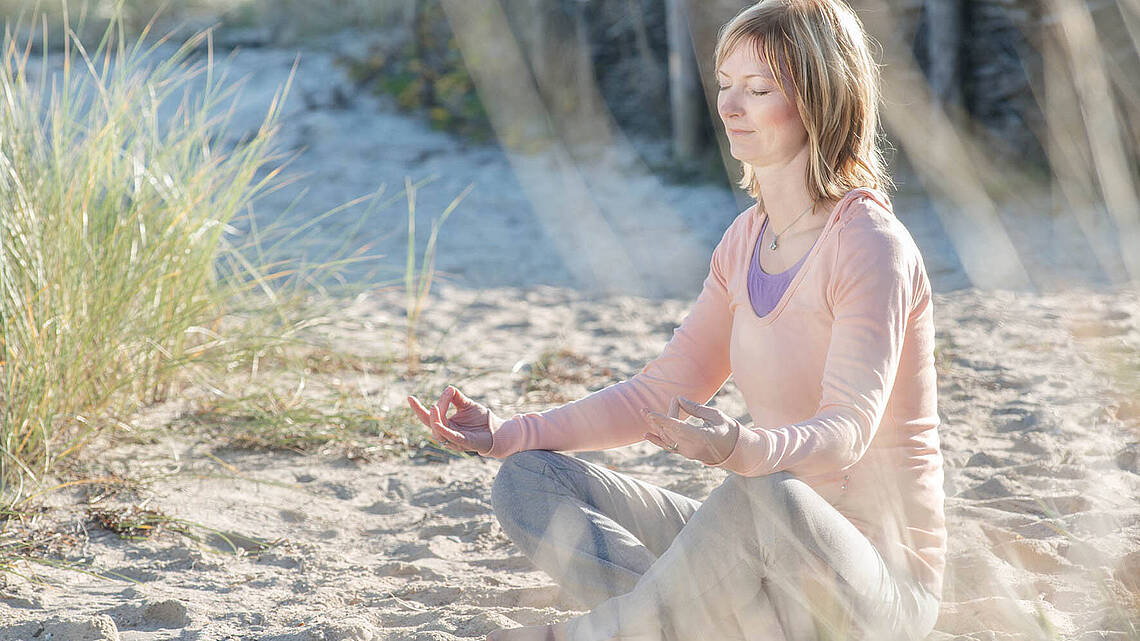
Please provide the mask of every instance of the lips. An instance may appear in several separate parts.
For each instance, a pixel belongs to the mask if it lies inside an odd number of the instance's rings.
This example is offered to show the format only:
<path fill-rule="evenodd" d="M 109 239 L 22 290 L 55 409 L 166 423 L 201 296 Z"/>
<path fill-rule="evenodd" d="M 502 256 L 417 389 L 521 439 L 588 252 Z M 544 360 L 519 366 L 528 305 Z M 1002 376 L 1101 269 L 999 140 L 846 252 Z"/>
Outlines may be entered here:
<path fill-rule="evenodd" d="M 752 131 L 746 130 L 738 130 L 729 128 L 728 132 L 733 135 L 743 135 L 747 134 L 752 133 Z"/>

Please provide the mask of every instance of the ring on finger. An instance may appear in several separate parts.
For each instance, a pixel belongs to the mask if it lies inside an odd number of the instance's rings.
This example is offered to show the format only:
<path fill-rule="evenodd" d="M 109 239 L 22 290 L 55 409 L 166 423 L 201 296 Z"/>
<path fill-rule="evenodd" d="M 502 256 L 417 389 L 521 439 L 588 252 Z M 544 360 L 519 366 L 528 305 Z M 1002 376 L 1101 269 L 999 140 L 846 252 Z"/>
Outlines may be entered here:
<path fill-rule="evenodd" d="M 679 449 L 679 443 L 675 443 L 667 448 L 670 449 L 668 450 L 675 452 Z"/>

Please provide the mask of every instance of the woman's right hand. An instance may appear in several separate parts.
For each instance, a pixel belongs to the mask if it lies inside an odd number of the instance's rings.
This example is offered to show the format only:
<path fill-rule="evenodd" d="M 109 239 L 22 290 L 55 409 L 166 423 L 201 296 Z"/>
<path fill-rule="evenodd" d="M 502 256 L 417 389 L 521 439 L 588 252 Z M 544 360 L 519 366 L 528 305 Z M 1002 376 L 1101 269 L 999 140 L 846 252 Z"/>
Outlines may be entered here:
<path fill-rule="evenodd" d="M 460 452 L 473 451 L 481 455 L 486 455 L 491 451 L 493 434 L 504 421 L 486 407 L 470 399 L 450 384 L 442 393 L 437 403 L 427 408 L 414 396 L 407 396 L 408 402 L 415 414 L 431 431 L 436 440 L 445 447 Z M 451 416 L 447 416 L 448 409 L 453 404 L 457 412 Z"/>

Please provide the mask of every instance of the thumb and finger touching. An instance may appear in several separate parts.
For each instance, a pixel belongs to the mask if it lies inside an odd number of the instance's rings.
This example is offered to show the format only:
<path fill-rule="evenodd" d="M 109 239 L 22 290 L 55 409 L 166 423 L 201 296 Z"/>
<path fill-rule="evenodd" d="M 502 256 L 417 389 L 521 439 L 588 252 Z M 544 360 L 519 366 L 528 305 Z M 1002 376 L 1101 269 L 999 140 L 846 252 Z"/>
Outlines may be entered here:
<path fill-rule="evenodd" d="M 427 408 L 414 396 L 408 396 L 407 399 L 409 405 L 420 421 L 431 430 L 434 436 L 436 431 L 432 421 L 431 411 Z"/>
<path fill-rule="evenodd" d="M 718 421 L 720 418 L 720 411 L 715 408 L 697 403 L 683 397 L 678 397 L 680 407 L 686 411 L 690 415 L 700 419 L 711 421 Z"/>
<path fill-rule="evenodd" d="M 431 431 L 433 438 L 442 445 L 456 449 L 465 446 L 466 436 L 448 427 L 443 414 L 439 405 L 434 405 L 430 408 L 425 408 L 416 396 L 408 396 L 407 399 L 413 411 L 417 416 Z"/>
<path fill-rule="evenodd" d="M 459 389 L 449 385 L 447 389 L 452 395 L 452 402 L 459 408 L 463 408 L 475 404 L 472 400 L 461 392 Z"/>
<path fill-rule="evenodd" d="M 717 424 L 726 422 L 725 416 L 717 409 L 677 396 L 671 401 L 668 418 L 648 412 L 652 424 L 657 428 L 655 432 L 650 432 L 645 435 L 645 439 L 660 447 L 703 461 L 723 459 L 724 455 L 712 436 L 699 426 L 694 426 L 681 420 L 678 410 L 683 410 L 689 415 L 707 422 Z M 673 445 L 681 445 L 677 450 L 673 450 Z"/>
<path fill-rule="evenodd" d="M 650 432 L 645 434 L 645 438 L 650 442 L 655 445 L 664 449 L 671 449 L 671 445 L 664 442 L 660 436 L 654 433 Z"/>
<path fill-rule="evenodd" d="M 467 445 L 467 435 L 460 431 L 451 428 L 444 418 L 446 409 L 437 405 L 434 409 L 433 420 L 439 432 L 445 436 L 450 441 L 458 445 Z"/>

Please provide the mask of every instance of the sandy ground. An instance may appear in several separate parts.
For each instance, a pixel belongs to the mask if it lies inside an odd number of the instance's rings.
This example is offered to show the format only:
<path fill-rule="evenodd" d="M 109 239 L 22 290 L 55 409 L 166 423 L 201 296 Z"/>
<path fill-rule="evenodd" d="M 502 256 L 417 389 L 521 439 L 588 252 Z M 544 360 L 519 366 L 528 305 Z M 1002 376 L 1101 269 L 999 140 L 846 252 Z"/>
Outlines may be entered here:
<path fill-rule="evenodd" d="M 120 445 L 100 456 L 99 468 L 141 480 L 140 487 L 105 499 L 86 488 L 55 492 L 42 522 L 83 541 L 66 557 L 131 580 L 101 579 L 64 569 L 29 566 L 46 583 L 32 583 L 7 574 L 0 639 L 116 638 L 58 636 L 58 631 L 97 620 L 116 626 L 120 639 L 447 639 L 476 637 L 499 627 L 557 620 L 574 614 L 574 606 L 506 540 L 489 508 L 489 487 L 500 462 L 482 459 L 360 459 L 336 450 L 302 456 L 226 449 L 163 429 L 153 443 Z M 945 600 L 934 639 L 963 634 L 975 639 L 1028 638 L 1127 638 L 1128 621 L 1136 622 L 1140 577 L 1140 408 L 1133 393 L 1139 383 L 1133 355 L 1140 341 L 1140 298 L 1135 291 L 1032 296 L 964 290 L 936 296 L 943 446 L 946 454 L 950 541 Z M 631 375 L 663 346 L 686 304 L 624 297 L 593 300 L 561 288 L 472 290 L 442 287 L 425 317 L 423 340 L 438 356 L 415 380 L 358 375 L 340 382 L 368 390 L 380 404 L 396 404 L 405 393 L 453 382 L 503 413 L 540 408 Z M 99 528 L 84 512 L 86 507 L 136 502 L 226 533 L 250 551 L 235 556 L 218 540 L 201 544 L 174 532 L 130 542 Z M 578 455 L 701 499 L 722 479 L 721 473 L 641 445 Z M 378 296 L 349 305 L 333 334 L 365 353 L 388 340 L 400 300 Z M 568 349 L 552 385 L 527 392 L 528 368 L 543 351 Z M 147 420 L 176 426 L 187 400 L 156 408 Z M 717 405 L 739 417 L 746 411 L 731 382 L 717 397 Z M 278 542 L 258 554 L 252 539 Z"/>
<path fill-rule="evenodd" d="M 39 497 L 44 508 L 25 526 L 52 535 L 56 552 L 45 557 L 74 567 L 22 564 L 1 576 L 0 639 L 258 640 L 476 639 L 493 629 L 565 619 L 576 611 L 503 535 L 488 506 L 497 460 L 432 456 L 422 448 L 406 458 L 336 447 L 301 455 L 225 447 L 185 427 L 205 389 L 189 389 L 133 420 L 139 432 L 90 453 L 82 471 L 91 478 L 118 474 L 116 483 L 67 487 Z M 346 388 L 382 412 L 396 412 L 409 392 L 430 396 L 451 382 L 505 416 L 561 403 L 632 375 L 661 350 L 697 293 L 712 247 L 742 205 L 724 187 L 666 185 L 641 171 L 624 150 L 580 165 L 549 157 L 523 166 L 496 148 L 468 146 L 353 90 L 333 66 L 334 53 L 310 52 L 281 133 L 287 146 L 308 147 L 297 168 L 310 171 L 308 215 L 409 176 L 441 175 L 435 189 L 422 192 L 422 228 L 468 183 L 477 186 L 442 232 L 438 265 L 453 277 L 434 288 L 421 321 L 422 370 L 413 376 L 379 365 L 402 348 L 403 300 L 399 292 L 375 291 L 344 302 L 323 335 L 332 347 L 377 362 L 376 372 L 280 373 L 283 389 L 308 379 L 307 394 Z M 940 400 L 950 538 L 945 600 L 933 639 L 1135 639 L 1140 613 L 1140 371 L 1140 297 L 1135 289 L 1076 287 L 1046 294 L 970 289 L 937 220 L 921 200 L 900 197 L 895 205 L 922 248 L 935 288 Z M 699 499 L 718 484 L 723 474 L 640 445 L 579 455 Z M 576 257 L 557 241 L 566 222 L 534 205 L 557 207 L 568 175 L 581 182 L 612 236 L 629 240 L 629 251 L 599 259 Z M 1063 254 L 1059 224 L 1035 235 L 1013 224 L 1025 261 L 1044 282 L 1098 281 L 1087 251 Z M 236 122 L 255 122 L 294 54 L 264 48 L 237 56 L 238 73 L 256 70 Z M 102 526 L 90 510 L 139 505 L 186 521 L 192 539 L 170 524 L 150 537 L 127 541 Z M 389 254 L 390 266 L 402 265 L 404 209 L 357 232 Z M 744 404 L 730 381 L 715 400 L 719 408 L 748 421 Z M 334 220 L 317 239 L 343 241 L 354 219 Z M 292 197 L 287 190 L 259 202 L 258 216 L 269 217 Z"/>

